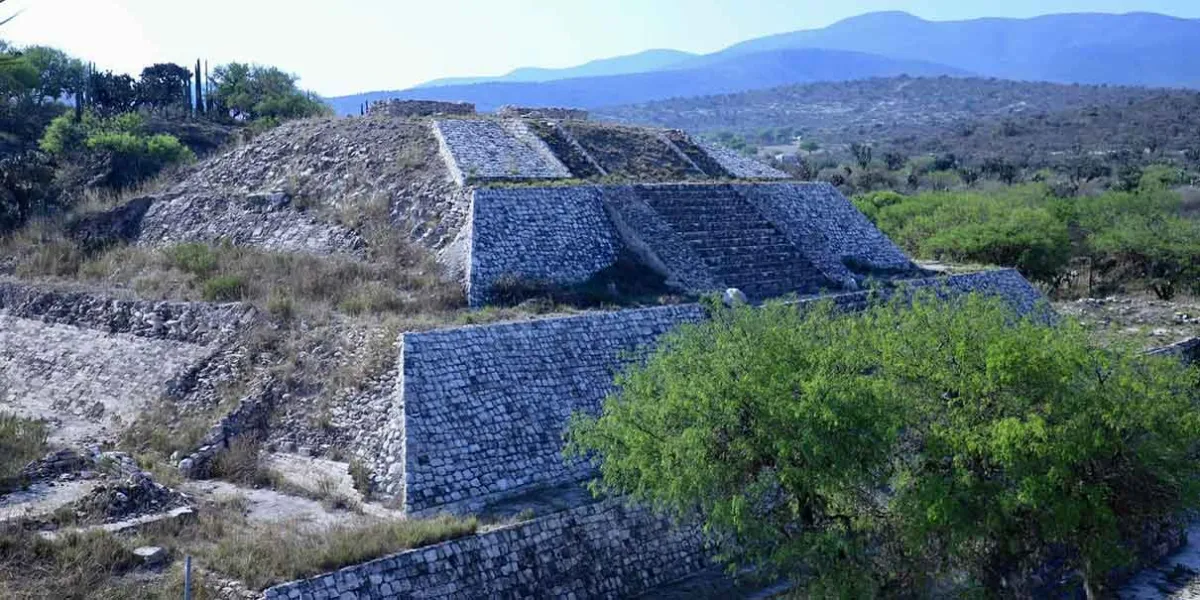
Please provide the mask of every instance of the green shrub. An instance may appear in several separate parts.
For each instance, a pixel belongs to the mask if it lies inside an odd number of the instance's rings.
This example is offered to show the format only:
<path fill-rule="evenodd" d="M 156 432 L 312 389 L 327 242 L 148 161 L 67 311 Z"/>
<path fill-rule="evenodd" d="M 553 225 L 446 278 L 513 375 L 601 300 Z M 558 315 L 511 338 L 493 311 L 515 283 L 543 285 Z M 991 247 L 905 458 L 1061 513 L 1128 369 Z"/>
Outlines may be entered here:
<path fill-rule="evenodd" d="M 0 493 L 6 489 L 6 482 L 11 482 L 29 462 L 42 457 L 46 451 L 47 429 L 43 422 L 20 418 L 8 413 L 0 412 Z"/>
<path fill-rule="evenodd" d="M 1099 349 L 1079 324 L 1018 317 L 1001 302 L 974 296 L 945 300 L 926 290 L 909 301 L 876 302 L 861 314 L 841 314 L 830 303 L 802 310 L 781 304 L 727 310 L 714 302 L 712 319 L 668 333 L 645 363 L 629 366 L 598 417 L 576 416 L 569 429 L 569 453 L 593 457 L 600 469 L 599 489 L 629 495 L 685 519 L 700 517 L 723 548 L 725 561 L 795 576 L 810 572 L 814 596 L 875 597 L 900 589 L 919 597 L 948 582 L 995 591 L 1021 569 L 1038 566 L 1055 550 L 1096 589 L 1112 569 L 1130 557 L 1127 542 L 1141 534 L 1145 523 L 1196 506 L 1200 413 L 1195 410 L 1200 374 L 1173 359 L 1149 357 L 1131 349 Z"/>
<path fill-rule="evenodd" d="M 353 481 L 354 487 L 358 491 L 366 498 L 370 496 L 372 486 L 371 481 L 372 474 L 370 468 L 367 464 L 356 458 L 349 463 L 349 472 Z"/>
<path fill-rule="evenodd" d="M 175 267 L 187 273 L 200 277 L 207 277 L 217 269 L 218 264 L 217 255 L 208 245 L 196 243 L 185 243 L 167 248 L 164 252 Z"/>
<path fill-rule="evenodd" d="M 124 113 L 104 120 L 88 112 L 77 122 L 72 114 L 64 114 L 53 120 L 42 137 L 40 145 L 44 151 L 63 159 L 88 161 L 95 158 L 104 158 L 110 162 L 105 181 L 112 187 L 129 187 L 152 177 L 167 167 L 195 161 L 195 154 L 172 135 L 147 135 L 144 120 L 136 113 Z"/>
<path fill-rule="evenodd" d="M 202 294 L 205 301 L 224 302 L 241 301 L 247 294 L 247 284 L 242 277 L 235 275 L 221 275 L 209 279 L 204 282 Z"/>
<path fill-rule="evenodd" d="M 874 223 L 880 210 L 886 207 L 896 205 L 904 201 L 904 196 L 894 191 L 878 191 L 857 195 L 852 199 L 853 204 L 870 220 Z"/>

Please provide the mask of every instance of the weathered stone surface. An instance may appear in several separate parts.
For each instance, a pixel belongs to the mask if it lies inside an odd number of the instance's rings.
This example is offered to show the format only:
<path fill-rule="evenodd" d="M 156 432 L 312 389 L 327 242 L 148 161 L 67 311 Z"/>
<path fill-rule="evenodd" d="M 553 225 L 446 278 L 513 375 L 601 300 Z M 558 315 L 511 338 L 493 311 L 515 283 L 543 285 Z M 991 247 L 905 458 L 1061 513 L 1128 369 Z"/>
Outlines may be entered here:
<path fill-rule="evenodd" d="M 168 557 L 166 550 L 164 548 L 156 546 L 145 546 L 134 549 L 133 553 L 144 565 L 152 567 L 160 566 L 166 562 Z"/>
<path fill-rule="evenodd" d="M 149 339 L 125 333 L 106 333 L 95 330 L 47 323 L 0 314 L 0 407 L 31 418 L 52 419 L 61 424 L 51 433 L 54 440 L 96 440 L 100 435 L 134 419 L 147 404 L 164 394 L 174 379 L 182 376 L 213 353 L 207 346 L 162 339 Z"/>
<path fill-rule="evenodd" d="M 381 491 L 400 500 L 410 513 L 444 510 L 466 511 L 528 489 L 583 479 L 591 472 L 586 463 L 565 461 L 562 456 L 562 434 L 573 411 L 595 411 L 612 388 L 613 375 L 631 359 L 631 352 L 651 346 L 662 334 L 681 323 L 703 319 L 704 309 L 692 304 L 403 335 L 401 357 L 402 375 L 389 415 L 383 454 L 389 458 Z M 1043 297 L 1014 270 L 997 270 L 964 275 L 906 281 L 904 290 L 941 286 L 950 294 L 976 292 L 1004 297 L 1017 310 L 1027 314 L 1037 308 Z M 830 296 L 846 309 L 862 308 L 870 296 L 864 291 Z M 821 300 L 821 296 L 800 300 L 801 305 Z"/>
<path fill-rule="evenodd" d="M 694 141 L 700 147 L 732 177 L 742 179 L 785 179 L 790 178 L 787 174 L 779 170 L 761 163 L 738 152 L 720 145 L 701 141 Z"/>
<path fill-rule="evenodd" d="M 51 438 L 60 442 L 99 441 L 132 421 L 149 402 L 168 395 L 180 399 L 191 394 L 205 395 L 215 382 L 229 376 L 227 342 L 253 320 L 256 313 L 246 305 L 140 301 L 104 297 L 85 292 L 56 291 L 10 282 L 0 282 L 0 406 L 26 416 L 54 421 Z"/>
<path fill-rule="evenodd" d="M 358 600 L 496 598 L 628 598 L 710 566 L 700 531 L 693 527 L 679 527 L 640 508 L 627 507 L 621 499 L 611 499 L 478 535 L 394 555 L 313 578 L 279 585 L 265 590 L 265 600 L 314 600 L 324 598 L 354 598 Z"/>
<path fill-rule="evenodd" d="M 467 203 L 461 189 L 454 183 L 439 156 L 438 145 L 428 121 L 377 116 L 351 119 L 309 119 L 289 122 L 192 167 L 180 182 L 154 194 L 154 203 L 140 222 L 140 245 L 225 241 L 278 251 L 361 256 L 365 250 L 361 237 L 329 217 L 350 206 L 387 202 L 391 220 L 400 233 L 432 249 L 440 249 L 455 238 L 466 214 Z"/>
<path fill-rule="evenodd" d="M 485 304 L 490 298 L 493 285 L 506 276 L 565 284 L 581 282 L 615 262 L 620 245 L 617 235 L 604 210 L 600 189 L 592 186 L 534 188 L 482 188 L 473 193 L 471 222 L 472 234 L 468 290 L 468 300 L 473 307 Z"/>
<path fill-rule="evenodd" d="M 390 99 L 373 102 L 368 109 L 372 115 L 381 114 L 393 117 L 419 117 L 445 115 L 472 115 L 476 113 L 476 108 L 474 104 L 465 102 L 454 102 Z"/>
<path fill-rule="evenodd" d="M 513 129 L 506 127 L 502 121 L 478 119 L 448 119 L 434 121 L 434 129 L 453 177 L 461 184 L 478 181 L 569 178 L 571 174 L 538 137 L 532 136 L 518 138 Z"/>
<path fill-rule="evenodd" d="M 694 184 L 671 184 L 486 188 L 474 191 L 471 222 L 471 266 L 468 270 L 468 300 L 473 307 L 485 304 L 491 299 L 490 288 L 504 276 L 566 284 L 582 282 L 611 264 L 622 247 L 632 250 L 647 264 L 666 271 L 667 280 L 693 293 L 717 292 L 737 286 L 754 301 L 796 293 L 802 295 L 860 289 L 866 280 L 917 276 L 917 270 L 907 257 L 831 186 L 824 184 Z"/>
<path fill-rule="evenodd" d="M 502 117 L 529 118 L 560 120 L 587 120 L 589 116 L 588 110 L 559 107 L 531 107 L 511 105 L 505 105 L 496 110 L 496 115 Z"/>

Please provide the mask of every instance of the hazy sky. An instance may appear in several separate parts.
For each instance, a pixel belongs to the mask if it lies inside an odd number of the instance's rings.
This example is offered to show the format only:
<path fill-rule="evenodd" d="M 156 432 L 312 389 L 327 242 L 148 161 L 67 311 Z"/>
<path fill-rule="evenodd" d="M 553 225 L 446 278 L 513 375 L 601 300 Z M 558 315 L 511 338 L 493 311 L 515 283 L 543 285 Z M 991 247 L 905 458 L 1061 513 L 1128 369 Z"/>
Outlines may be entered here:
<path fill-rule="evenodd" d="M 188 64 L 205 57 L 213 64 L 236 60 L 274 65 L 299 75 L 303 86 L 328 96 L 373 90 L 403 88 L 438 77 L 501 74 L 520 66 L 560 67 L 651 48 L 671 48 L 705 53 L 760 35 L 824 26 L 846 17 L 877 10 L 904 10 L 928 19 L 947 20 L 994 16 L 1026 17 L 1055 12 L 1155 12 L 1200 19 L 1200 0 L 1008 0 L 1004 2 L 959 0 L 326 0 L 10 0 L 0 4 L 0 17 L 23 7 L 28 10 L 0 30 L 1 37 L 18 44 L 48 44 L 95 62 L 101 68 L 137 74 L 146 64 L 168 61 Z"/>

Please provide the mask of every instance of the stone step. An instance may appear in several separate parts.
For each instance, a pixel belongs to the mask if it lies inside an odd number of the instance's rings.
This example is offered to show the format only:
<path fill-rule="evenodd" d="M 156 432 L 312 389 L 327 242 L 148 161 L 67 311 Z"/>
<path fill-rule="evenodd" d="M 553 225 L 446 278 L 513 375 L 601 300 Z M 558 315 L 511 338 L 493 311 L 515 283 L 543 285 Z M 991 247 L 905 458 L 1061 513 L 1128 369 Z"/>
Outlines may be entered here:
<path fill-rule="evenodd" d="M 792 244 L 773 239 L 749 240 L 740 242 L 735 240 L 727 243 L 707 243 L 699 242 L 688 245 L 690 248 L 699 253 L 708 253 L 728 251 L 738 253 L 749 250 L 771 254 L 780 253 L 787 253 L 796 254 L 797 250 Z"/>
<path fill-rule="evenodd" d="M 703 229 L 682 229 L 671 223 L 678 235 L 690 244 L 694 243 L 708 245 L 717 244 L 728 245 L 734 243 L 741 245 L 755 244 L 760 245 L 771 243 L 787 243 L 786 239 L 776 229 L 768 227 L 722 228 L 709 230 Z"/>
<path fill-rule="evenodd" d="M 745 248 L 750 247 L 774 250 L 781 250 L 785 248 L 795 249 L 794 245 L 786 238 L 781 235 L 769 234 L 745 234 L 739 237 L 735 236 L 703 236 L 697 235 L 704 232 L 691 232 L 689 236 L 683 239 L 687 239 L 690 247 L 698 249 L 723 248 Z M 681 233 L 681 238 L 686 234 Z"/>
<path fill-rule="evenodd" d="M 805 294 L 818 292 L 826 283 L 823 278 L 771 277 L 748 277 L 732 280 L 726 280 L 727 284 L 737 288 L 746 293 L 748 297 L 760 298 L 783 295 L 789 293 Z"/>
<path fill-rule="evenodd" d="M 794 253 L 781 253 L 758 256 L 751 254 L 713 253 L 709 254 L 702 254 L 701 258 L 712 270 L 722 272 L 738 272 L 745 271 L 749 272 L 780 269 L 803 268 L 807 266 L 803 258 Z"/>
<path fill-rule="evenodd" d="M 684 216 L 689 215 L 721 215 L 762 218 L 757 211 L 740 203 L 731 200 L 727 202 L 706 202 L 691 204 L 658 204 L 652 203 L 651 207 L 663 214 Z"/>

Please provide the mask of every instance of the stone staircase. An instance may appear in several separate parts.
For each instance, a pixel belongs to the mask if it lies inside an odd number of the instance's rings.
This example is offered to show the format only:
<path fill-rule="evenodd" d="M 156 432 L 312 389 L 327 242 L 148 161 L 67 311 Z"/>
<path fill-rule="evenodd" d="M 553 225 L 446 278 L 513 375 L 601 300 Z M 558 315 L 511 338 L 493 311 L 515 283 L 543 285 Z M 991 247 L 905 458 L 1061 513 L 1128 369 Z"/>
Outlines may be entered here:
<path fill-rule="evenodd" d="M 657 185 L 637 187 L 638 195 L 667 222 L 694 253 L 701 258 L 716 280 L 725 286 L 738 288 L 752 300 L 763 300 L 791 293 L 807 294 L 838 287 L 820 272 L 782 233 L 730 185 Z"/>

